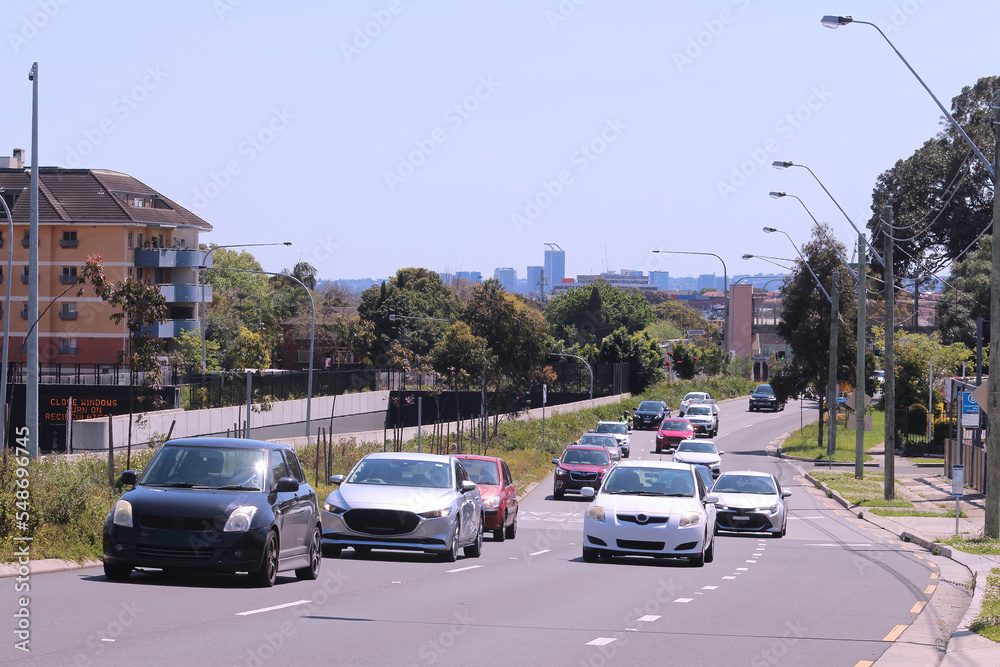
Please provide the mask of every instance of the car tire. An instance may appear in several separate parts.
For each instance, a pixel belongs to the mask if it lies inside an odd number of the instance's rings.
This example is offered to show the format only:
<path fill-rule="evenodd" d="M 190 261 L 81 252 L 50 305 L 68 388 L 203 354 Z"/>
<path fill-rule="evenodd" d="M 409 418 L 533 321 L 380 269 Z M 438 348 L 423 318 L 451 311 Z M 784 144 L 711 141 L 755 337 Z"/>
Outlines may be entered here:
<path fill-rule="evenodd" d="M 249 573 L 250 580 L 252 584 L 258 587 L 272 587 L 275 582 L 278 566 L 278 540 L 274 531 L 268 531 L 267 537 L 264 544 L 263 551 L 263 556 L 261 566 L 255 571 Z"/>
<path fill-rule="evenodd" d="M 710 542 L 709 546 L 704 555 L 704 563 L 710 563 L 714 561 L 714 537 Z"/>
<path fill-rule="evenodd" d="M 133 569 L 133 567 L 128 565 L 115 565 L 104 562 L 103 566 L 106 578 L 111 581 L 125 581 L 129 579 Z"/>
<path fill-rule="evenodd" d="M 459 541 L 459 533 L 460 524 L 458 518 L 456 520 L 451 542 L 448 549 L 440 554 L 440 558 L 445 562 L 454 562 L 458 559 Z"/>
<path fill-rule="evenodd" d="M 310 563 L 308 566 L 295 570 L 295 574 L 298 580 L 314 580 L 318 578 L 319 573 L 322 560 L 321 531 L 318 527 L 314 529 L 312 538 L 310 542 L 308 555 Z"/>
<path fill-rule="evenodd" d="M 703 567 L 706 561 L 705 551 L 703 551 L 698 554 L 693 556 L 689 556 L 688 559 L 689 564 L 693 567 Z"/>
<path fill-rule="evenodd" d="M 359 555 L 364 556 L 368 556 L 371 552 L 371 547 L 366 545 L 352 546 L 354 552 Z"/>
<path fill-rule="evenodd" d="M 501 522 L 501 527 L 497 530 L 492 531 L 493 540 L 497 542 L 503 542 L 506 538 L 505 532 L 505 528 L 507 523 L 507 513 L 505 509 Z"/>
<path fill-rule="evenodd" d="M 336 558 L 340 556 L 344 547 L 337 545 L 322 545 L 322 552 L 324 557 L 332 558 Z"/>
<path fill-rule="evenodd" d="M 584 561 L 590 563 L 597 562 L 599 557 L 599 553 L 594 549 L 587 547 L 583 547 L 582 552 L 582 557 Z"/>
<path fill-rule="evenodd" d="M 506 527 L 505 532 L 505 537 L 508 539 L 515 539 L 517 532 L 517 528 L 518 514 L 515 510 L 514 519 L 510 526 Z"/>
<path fill-rule="evenodd" d="M 553 498 L 556 500 L 562 500 L 564 497 L 564 492 L 562 491 L 558 491 L 554 490 L 553 493 Z"/>
<path fill-rule="evenodd" d="M 484 529 L 484 518 L 481 516 L 479 527 L 477 531 L 476 539 L 474 543 L 463 548 L 465 557 L 470 558 L 477 558 L 481 556 L 482 552 Z"/>

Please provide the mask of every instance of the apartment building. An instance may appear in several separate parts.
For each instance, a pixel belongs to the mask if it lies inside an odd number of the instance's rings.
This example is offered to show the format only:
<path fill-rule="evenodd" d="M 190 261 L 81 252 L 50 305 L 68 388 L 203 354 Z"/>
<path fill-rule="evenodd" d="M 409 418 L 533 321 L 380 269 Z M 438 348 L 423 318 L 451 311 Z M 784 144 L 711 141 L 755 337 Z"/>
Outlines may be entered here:
<path fill-rule="evenodd" d="M 29 245 L 38 244 L 38 305 L 39 363 L 78 363 L 112 365 L 118 362 L 119 352 L 127 351 L 127 332 L 123 323 L 116 325 L 109 319 L 114 310 L 95 295 L 92 289 L 75 285 L 89 256 L 100 255 L 109 281 L 117 282 L 130 277 L 159 285 L 168 305 L 170 319 L 149 331 L 153 336 L 168 339 L 197 328 L 202 293 L 198 287 L 197 268 L 203 264 L 205 252 L 198 250 L 199 236 L 213 227 L 196 215 L 128 174 L 99 169 L 39 168 L 37 240 L 30 238 L 30 170 L 24 167 L 24 151 L 16 148 L 12 157 L 0 158 L 0 193 L 13 214 L 13 237 L 9 232 L 6 216 L 0 210 L 0 280 L 11 280 L 11 299 L 3 307 L 11 309 L 9 361 L 25 361 L 20 347 L 32 323 L 28 321 Z M 7 244 L 13 244 L 12 275 L 7 275 Z M 210 303 L 212 290 L 206 287 L 205 300 Z"/>

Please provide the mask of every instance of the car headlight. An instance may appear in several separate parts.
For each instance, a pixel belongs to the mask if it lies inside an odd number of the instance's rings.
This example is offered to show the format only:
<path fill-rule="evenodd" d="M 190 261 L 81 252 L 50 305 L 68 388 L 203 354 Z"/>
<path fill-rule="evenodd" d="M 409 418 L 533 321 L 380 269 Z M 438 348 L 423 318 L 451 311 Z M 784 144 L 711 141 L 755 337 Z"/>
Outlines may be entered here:
<path fill-rule="evenodd" d="M 452 511 L 451 508 L 445 508 L 421 513 L 418 514 L 420 517 L 429 519 L 432 518 L 438 518 L 445 517 L 451 514 Z"/>
<path fill-rule="evenodd" d="M 773 515 L 777 513 L 779 505 L 775 504 L 770 506 L 759 508 L 757 511 L 768 514 L 769 515 Z"/>
<path fill-rule="evenodd" d="M 589 507 L 586 513 L 586 518 L 601 522 L 605 522 L 605 511 L 603 507 L 598 505 L 593 505 Z"/>
<path fill-rule="evenodd" d="M 241 506 L 234 509 L 231 513 L 224 527 L 224 532 L 243 532 L 249 530 L 254 516 L 257 510 L 257 506 Z"/>
<path fill-rule="evenodd" d="M 679 524 L 681 527 L 688 526 L 695 526 L 701 524 L 703 520 L 703 515 L 701 512 L 693 511 L 682 513 Z"/>
<path fill-rule="evenodd" d="M 114 506 L 112 520 L 113 524 L 125 527 L 133 527 L 133 520 L 132 507 L 130 501 L 119 499 Z"/>
<path fill-rule="evenodd" d="M 484 507 L 490 509 L 496 508 L 500 505 L 500 500 L 499 496 L 492 496 L 483 499 L 483 503 Z"/>
<path fill-rule="evenodd" d="M 344 513 L 348 510 L 346 508 L 342 508 L 333 504 L 329 502 L 324 502 L 322 507 L 323 511 L 333 514 L 337 514 L 339 515 Z"/>
<path fill-rule="evenodd" d="M 557 468 L 555 472 L 556 476 L 563 476 L 567 474 L 566 470 L 561 468 Z"/>

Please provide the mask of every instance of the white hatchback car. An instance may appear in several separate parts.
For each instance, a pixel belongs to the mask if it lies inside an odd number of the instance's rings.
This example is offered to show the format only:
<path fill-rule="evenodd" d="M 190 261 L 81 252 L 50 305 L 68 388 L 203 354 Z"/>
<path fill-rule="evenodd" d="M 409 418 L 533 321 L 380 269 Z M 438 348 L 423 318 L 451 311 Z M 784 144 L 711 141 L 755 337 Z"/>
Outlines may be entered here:
<path fill-rule="evenodd" d="M 582 553 L 584 561 L 593 562 L 599 557 L 635 555 L 682 558 L 699 567 L 714 559 L 714 533 L 717 496 L 708 492 L 701 478 L 690 465 L 669 462 L 632 460 L 619 462 L 607 475 L 598 492 L 586 487 L 582 492 L 584 496 L 594 498 L 585 515 Z"/>
<path fill-rule="evenodd" d="M 714 441 L 702 439 L 684 439 L 676 447 L 666 450 L 672 454 L 672 461 L 680 463 L 704 465 L 711 470 L 713 477 L 719 477 L 721 470 L 721 456 L 725 453 L 717 450 Z"/>

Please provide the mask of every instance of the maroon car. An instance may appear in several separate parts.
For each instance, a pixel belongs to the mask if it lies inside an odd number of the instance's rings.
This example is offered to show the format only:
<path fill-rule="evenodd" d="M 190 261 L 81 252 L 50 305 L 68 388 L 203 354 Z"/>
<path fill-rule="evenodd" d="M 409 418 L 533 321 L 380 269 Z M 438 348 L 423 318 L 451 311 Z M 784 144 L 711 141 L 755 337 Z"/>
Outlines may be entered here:
<path fill-rule="evenodd" d="M 472 455 L 456 455 L 465 468 L 471 480 L 476 483 L 481 496 L 485 512 L 484 530 L 492 530 L 494 541 L 502 541 L 515 538 L 517 530 L 518 500 L 510 471 L 506 463 L 502 458 Z"/>
<path fill-rule="evenodd" d="M 683 440 L 694 437 L 694 428 L 691 422 L 686 419 L 668 418 L 661 423 L 657 431 L 655 441 L 655 453 L 659 454 L 663 450 L 674 447 Z"/>
<path fill-rule="evenodd" d="M 600 486 L 605 474 L 610 470 L 613 464 L 608 451 L 605 447 L 593 445 L 570 445 L 564 451 L 561 458 L 551 460 L 556 466 L 554 477 L 553 496 L 557 500 L 562 499 L 566 491 L 580 492 L 584 487 L 590 487 L 596 491 Z"/>

